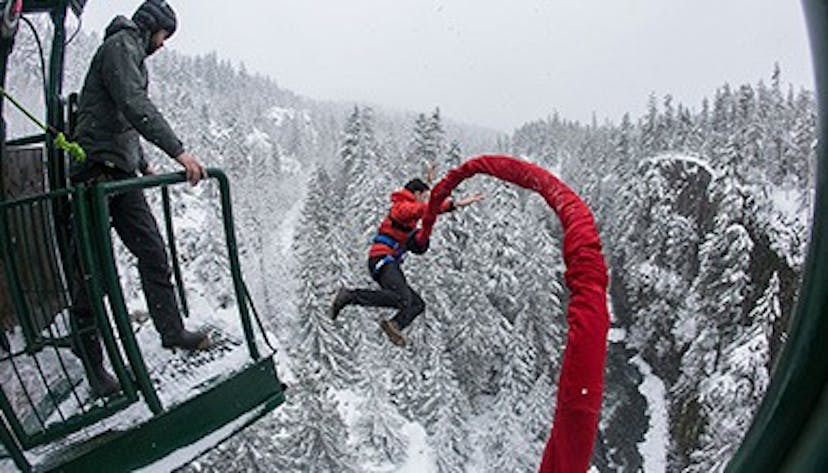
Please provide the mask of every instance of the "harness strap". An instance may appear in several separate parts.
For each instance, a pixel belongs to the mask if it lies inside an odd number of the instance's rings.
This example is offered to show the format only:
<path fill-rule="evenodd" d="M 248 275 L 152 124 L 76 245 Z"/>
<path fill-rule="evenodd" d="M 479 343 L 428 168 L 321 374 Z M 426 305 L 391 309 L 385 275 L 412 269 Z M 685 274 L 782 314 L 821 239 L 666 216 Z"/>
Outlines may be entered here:
<path fill-rule="evenodd" d="M 385 265 L 389 263 L 397 261 L 397 258 L 394 257 L 394 255 L 387 255 L 379 260 L 376 264 L 372 269 L 372 275 L 377 276 L 381 268 Z"/>
<path fill-rule="evenodd" d="M 401 263 L 403 260 L 407 251 L 399 242 L 389 235 L 382 234 L 378 234 L 372 239 L 373 243 L 383 244 L 393 249 L 395 253 L 384 256 L 372 269 L 372 274 L 377 275 L 380 269 L 386 264 L 393 262 Z"/>
<path fill-rule="evenodd" d="M 383 244 L 392 248 L 396 252 L 402 251 L 403 252 L 406 250 L 402 249 L 401 251 L 401 246 L 399 242 L 391 236 L 381 233 L 374 236 L 372 242 L 375 243 Z"/>

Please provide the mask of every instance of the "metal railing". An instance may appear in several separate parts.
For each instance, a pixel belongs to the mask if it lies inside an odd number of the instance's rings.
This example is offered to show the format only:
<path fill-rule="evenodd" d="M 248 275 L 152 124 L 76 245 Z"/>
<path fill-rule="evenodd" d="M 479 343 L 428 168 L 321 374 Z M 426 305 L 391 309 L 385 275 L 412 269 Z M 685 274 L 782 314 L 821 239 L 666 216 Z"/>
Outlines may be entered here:
<path fill-rule="evenodd" d="M 0 252 L 21 333 L 15 337 L 8 353 L 0 352 L 0 373 L 3 377 L 0 401 L 0 434 L 10 456 L 17 461 L 24 458 L 22 451 L 47 443 L 95 423 L 137 401 L 140 396 L 154 415 L 175 406 L 163 406 L 149 374 L 133 330 L 118 275 L 109 221 L 109 200 L 113 195 L 137 189 L 160 191 L 164 226 L 177 294 L 184 314 L 188 310 L 176 245 L 169 187 L 186 182 L 183 172 L 162 175 L 105 182 L 91 186 L 82 185 L 67 189 L 0 203 Z M 77 357 L 70 353 L 74 328 L 71 317 L 72 279 L 72 262 L 80 264 L 85 286 L 106 353 L 123 389 L 116 396 L 95 400 L 81 392 L 83 371 Z M 260 360 L 249 309 L 253 309 L 242 278 L 235 233 L 228 178 L 221 170 L 212 168 L 208 170 L 209 179 L 218 184 L 227 258 L 241 324 L 251 360 Z M 56 230 L 61 225 L 71 225 L 71 232 L 77 255 L 73 258 L 62 258 Z M 73 217 L 70 222 L 61 222 L 55 209 L 70 205 Z"/>
<path fill-rule="evenodd" d="M 101 296 L 93 307 L 110 361 L 123 384 L 123 392 L 100 403 L 89 403 L 80 389 L 83 376 L 77 357 L 69 356 L 72 333 L 69 280 L 57 244 L 58 223 L 55 210 L 58 206 L 72 204 L 77 215 L 78 245 L 83 254 L 82 264 L 90 267 L 92 255 L 91 241 L 84 237 L 86 208 L 79 196 L 81 191 L 63 190 L 0 203 L 0 247 L 6 279 L 22 336 L 0 359 L 3 381 L 0 393 L 0 412 L 19 443 L 25 449 L 52 441 L 110 415 L 137 399 L 108 324 L 100 324 L 105 318 Z M 86 279 L 89 294 L 102 296 L 97 278 Z"/>

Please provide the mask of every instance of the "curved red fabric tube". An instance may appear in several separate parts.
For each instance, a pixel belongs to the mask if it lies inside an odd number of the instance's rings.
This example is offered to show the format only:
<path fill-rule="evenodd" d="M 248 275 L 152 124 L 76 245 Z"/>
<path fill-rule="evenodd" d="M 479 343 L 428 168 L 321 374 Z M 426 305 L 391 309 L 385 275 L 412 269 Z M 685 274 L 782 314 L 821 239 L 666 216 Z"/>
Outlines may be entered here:
<path fill-rule="evenodd" d="M 563 255 L 566 266 L 565 281 L 571 293 L 568 308 L 568 333 L 558 385 L 557 404 L 551 432 L 540 465 L 540 473 L 561 473 L 584 472 L 588 469 L 596 434 L 602 398 L 604 365 L 606 357 L 609 322 L 606 295 L 608 281 L 606 264 L 601 252 L 601 244 L 590 209 L 573 191 L 550 172 L 536 165 L 506 155 L 483 155 L 474 158 L 451 170 L 432 190 L 428 210 L 424 216 L 422 229 L 417 234 L 418 243 L 423 244 L 430 236 L 441 203 L 460 182 L 478 173 L 484 173 L 538 192 L 559 217 L 564 231 Z"/>

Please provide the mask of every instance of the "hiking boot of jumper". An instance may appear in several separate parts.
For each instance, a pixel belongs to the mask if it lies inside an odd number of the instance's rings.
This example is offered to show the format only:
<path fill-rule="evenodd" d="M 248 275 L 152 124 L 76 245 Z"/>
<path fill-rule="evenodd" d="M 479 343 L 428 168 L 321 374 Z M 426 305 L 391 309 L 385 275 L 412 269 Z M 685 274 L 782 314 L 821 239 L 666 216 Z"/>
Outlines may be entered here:
<path fill-rule="evenodd" d="M 202 350 L 208 349 L 211 345 L 211 341 L 208 334 L 200 332 L 192 332 L 182 328 L 181 330 L 164 335 L 162 337 L 161 343 L 163 348 L 180 348 L 191 351 Z"/>
<path fill-rule="evenodd" d="M 405 338 L 401 332 L 396 322 L 392 320 L 383 320 L 380 322 L 380 326 L 385 333 L 393 344 L 397 346 L 404 347 L 406 343 Z"/>
<path fill-rule="evenodd" d="M 329 315 L 332 320 L 336 320 L 340 312 L 344 307 L 348 305 L 351 299 L 351 294 L 349 290 L 344 287 L 340 287 L 337 292 L 333 300 L 329 310 Z"/>

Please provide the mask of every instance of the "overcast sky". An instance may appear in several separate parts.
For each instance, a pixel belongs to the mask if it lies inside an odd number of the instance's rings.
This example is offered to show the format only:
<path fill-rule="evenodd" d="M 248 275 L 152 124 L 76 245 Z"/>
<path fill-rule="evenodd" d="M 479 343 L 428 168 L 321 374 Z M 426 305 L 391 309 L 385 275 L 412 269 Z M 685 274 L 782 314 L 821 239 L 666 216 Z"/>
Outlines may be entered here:
<path fill-rule="evenodd" d="M 241 0 L 169 0 L 179 16 L 179 30 L 166 46 L 191 55 L 213 51 L 235 63 L 243 62 L 249 71 L 265 74 L 287 89 L 317 99 L 345 99 L 426 113 L 438 105 L 445 116 L 506 131 L 557 111 L 566 118 L 588 122 L 592 114 L 615 121 L 626 111 L 641 116 L 651 91 L 660 97 L 668 93 L 694 109 L 724 81 L 735 85 L 769 79 L 775 61 L 781 65 L 784 81 L 799 87 L 813 88 L 812 70 L 800 2 L 791 0 Z M 84 18 L 84 29 L 101 31 L 115 14 L 131 14 L 140 0 L 89 0 Z"/>

